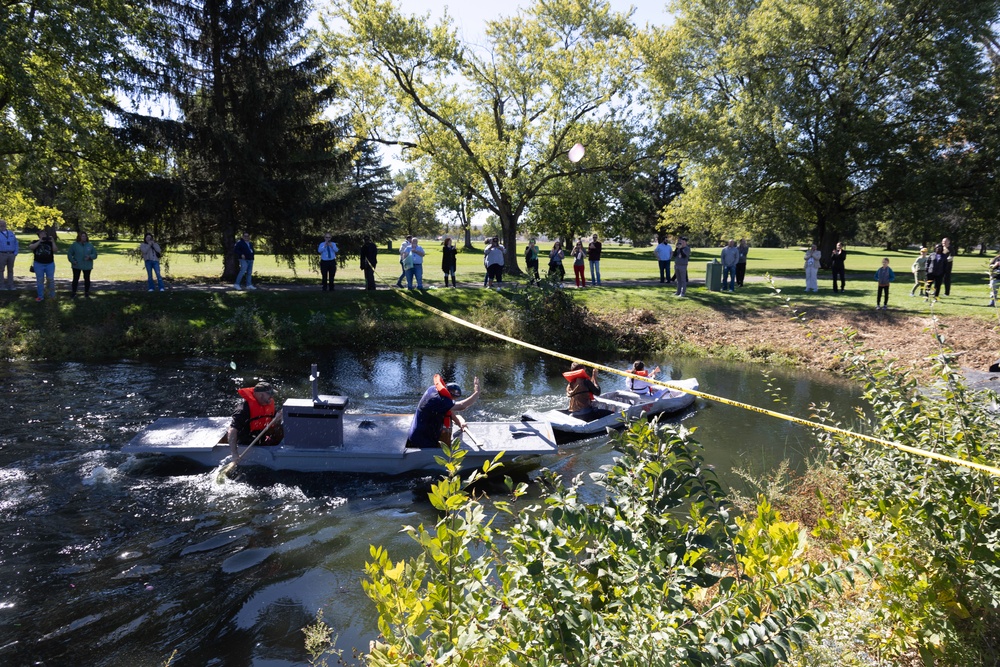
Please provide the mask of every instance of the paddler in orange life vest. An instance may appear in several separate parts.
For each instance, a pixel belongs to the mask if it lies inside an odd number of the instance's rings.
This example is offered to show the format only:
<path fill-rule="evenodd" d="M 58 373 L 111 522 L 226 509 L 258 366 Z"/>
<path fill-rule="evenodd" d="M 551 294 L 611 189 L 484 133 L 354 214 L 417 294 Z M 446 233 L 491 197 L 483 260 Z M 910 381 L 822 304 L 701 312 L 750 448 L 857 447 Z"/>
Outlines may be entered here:
<path fill-rule="evenodd" d="M 470 408 L 478 398 L 480 390 L 478 377 L 474 377 L 474 391 L 462 401 L 455 402 L 462 394 L 461 387 L 455 383 L 444 383 L 440 375 L 436 374 L 434 378 L 434 384 L 427 389 L 419 402 L 411 423 L 406 446 L 412 448 L 438 448 L 441 442 L 452 443 L 452 421 L 461 429 L 465 428 L 465 420 L 453 413 Z"/>
<path fill-rule="evenodd" d="M 249 445 L 260 432 L 275 418 L 279 424 L 282 418 L 281 410 L 276 412 L 274 397 L 275 391 L 271 384 L 265 382 L 261 382 L 251 388 L 242 388 L 237 393 L 244 399 L 239 409 L 233 414 L 228 434 L 228 441 L 234 461 L 238 456 L 237 444 L 244 445 Z M 266 434 L 258 444 L 272 444 Z M 273 432 L 277 424 L 268 429 L 269 434 Z"/>
<path fill-rule="evenodd" d="M 595 396 L 601 393 L 600 387 L 597 383 L 597 373 L 596 368 L 591 377 L 580 363 L 573 362 L 569 372 L 562 373 L 568 383 L 566 393 L 569 399 L 569 411 L 572 416 L 586 420 L 597 412 L 592 403 Z"/>
<path fill-rule="evenodd" d="M 632 378 L 627 378 L 626 384 L 629 391 L 640 394 L 652 394 L 655 390 L 645 381 Z M 651 371 L 645 371 L 643 361 L 636 360 L 633 364 L 631 371 L 632 375 L 637 375 L 644 378 L 655 379 L 656 374 L 660 372 L 660 367 L 658 366 Z"/>

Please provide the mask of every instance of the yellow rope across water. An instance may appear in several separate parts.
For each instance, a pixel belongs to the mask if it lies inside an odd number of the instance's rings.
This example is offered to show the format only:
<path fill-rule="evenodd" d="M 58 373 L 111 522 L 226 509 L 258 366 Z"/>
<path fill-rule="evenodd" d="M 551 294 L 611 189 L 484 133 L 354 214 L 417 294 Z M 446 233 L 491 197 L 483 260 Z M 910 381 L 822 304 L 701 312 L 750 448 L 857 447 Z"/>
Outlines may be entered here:
<path fill-rule="evenodd" d="M 403 291 L 397 291 L 400 297 L 421 308 L 462 326 L 527 349 L 531 349 L 550 356 L 581 364 L 610 373 L 683 392 L 711 401 L 755 412 L 810 428 L 825 431 L 892 448 L 914 455 L 941 462 L 977 470 L 1000 478 L 1000 468 L 986 464 L 962 459 L 918 448 L 824 424 L 811 421 L 783 413 L 676 385 L 671 383 L 638 376 L 631 373 L 528 343 L 486 328 L 450 314 L 423 302 Z"/>

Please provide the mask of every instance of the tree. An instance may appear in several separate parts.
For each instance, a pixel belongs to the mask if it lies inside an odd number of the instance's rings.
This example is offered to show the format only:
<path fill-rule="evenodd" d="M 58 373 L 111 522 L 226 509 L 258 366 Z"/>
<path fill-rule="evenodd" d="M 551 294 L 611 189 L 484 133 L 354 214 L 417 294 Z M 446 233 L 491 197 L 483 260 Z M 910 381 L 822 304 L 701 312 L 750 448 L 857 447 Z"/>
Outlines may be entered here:
<path fill-rule="evenodd" d="M 158 21 L 146 5 L 125 0 L 90 0 L 81 3 L 63 0 L 17 1 L 5 2 L 0 13 L 0 179 L 6 192 L 14 191 L 28 207 L 58 208 L 66 222 L 74 226 L 99 220 L 99 196 L 109 175 L 125 160 L 111 136 L 103 114 L 105 104 L 117 94 L 129 94 L 137 68 L 132 53 L 155 42 Z"/>
<path fill-rule="evenodd" d="M 177 106 L 179 118 L 156 118 L 120 111 L 124 126 L 122 136 L 129 142 L 164 155 L 167 173 L 116 182 L 109 205 L 109 214 L 138 232 L 148 223 L 142 212 L 155 207 L 170 240 L 191 243 L 196 251 L 224 256 L 223 280 L 232 280 L 238 269 L 233 247 L 239 231 L 264 239 L 270 250 L 290 263 L 325 230 L 334 231 L 348 209 L 347 188 L 342 188 L 352 155 L 342 148 L 344 123 L 321 119 L 319 114 L 336 99 L 337 88 L 326 84 L 330 74 L 326 56 L 317 49 L 308 53 L 301 39 L 308 8 L 302 0 L 257 3 L 246 0 L 184 0 L 174 3 L 156 2 L 158 9 L 170 17 L 174 31 L 158 63 L 149 63 L 155 74 L 157 90 Z"/>
<path fill-rule="evenodd" d="M 388 167 L 383 164 L 376 146 L 369 142 L 361 142 L 355 153 L 349 178 L 348 208 L 342 225 L 338 230 L 338 245 L 341 251 L 337 256 L 341 259 L 359 254 L 361 246 L 366 238 L 378 243 L 391 238 L 396 223 L 392 214 L 395 187 Z"/>
<path fill-rule="evenodd" d="M 654 84 L 663 100 L 666 131 L 682 139 L 686 193 L 673 216 L 702 224 L 706 215 L 764 231 L 777 226 L 787 231 L 806 229 L 826 257 L 838 239 L 853 234 L 859 219 L 913 195 L 913 177 L 930 173 L 922 168 L 948 148 L 940 143 L 971 104 L 976 104 L 983 74 L 977 43 L 997 17 L 997 2 L 981 0 L 960 3 L 912 2 L 905 0 L 685 0 L 674 3 L 675 24 L 651 37 L 645 45 Z"/>
<path fill-rule="evenodd" d="M 635 97 L 642 92 L 636 79 L 640 64 L 632 45 L 634 30 L 627 14 L 613 12 L 607 0 L 559 0 L 538 3 L 512 17 L 487 22 L 485 48 L 476 50 L 461 43 L 447 15 L 437 26 L 430 26 L 426 17 L 405 17 L 390 0 L 342 0 L 322 18 L 325 43 L 344 60 L 340 78 L 349 88 L 357 134 L 375 141 L 402 146 L 405 159 L 429 159 L 462 191 L 469 192 L 482 208 L 498 216 L 502 227 L 508 270 L 517 270 L 516 236 L 522 215 L 546 186 L 581 172 L 619 169 L 630 161 L 632 153 L 603 155 L 592 149 L 578 170 L 565 157 L 584 123 L 621 122 L 632 128 L 642 113 Z"/>
<path fill-rule="evenodd" d="M 436 236 L 440 228 L 430 196 L 424 184 L 414 178 L 415 173 L 411 172 L 402 176 L 399 183 L 400 189 L 396 196 L 391 211 L 393 217 L 403 232 L 407 235 L 414 235 L 420 237 Z"/>

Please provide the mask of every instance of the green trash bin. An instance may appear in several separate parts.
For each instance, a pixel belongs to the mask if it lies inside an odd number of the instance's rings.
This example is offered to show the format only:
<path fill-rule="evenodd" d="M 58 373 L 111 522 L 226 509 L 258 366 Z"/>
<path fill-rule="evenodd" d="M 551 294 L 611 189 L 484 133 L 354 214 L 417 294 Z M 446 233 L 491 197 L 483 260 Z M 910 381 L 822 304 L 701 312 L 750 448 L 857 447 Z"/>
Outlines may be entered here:
<path fill-rule="evenodd" d="M 711 291 L 721 291 L 722 279 L 722 264 L 716 259 L 706 264 L 706 277 L 705 284 L 707 289 Z"/>

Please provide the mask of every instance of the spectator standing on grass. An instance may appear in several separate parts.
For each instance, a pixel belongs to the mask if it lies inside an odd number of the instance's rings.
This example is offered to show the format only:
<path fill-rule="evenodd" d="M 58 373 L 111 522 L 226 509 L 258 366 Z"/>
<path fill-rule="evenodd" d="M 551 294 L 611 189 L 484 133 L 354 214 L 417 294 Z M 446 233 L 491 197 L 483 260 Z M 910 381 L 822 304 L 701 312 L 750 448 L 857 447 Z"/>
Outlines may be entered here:
<path fill-rule="evenodd" d="M 457 266 L 457 248 L 453 243 L 451 237 L 445 237 L 442 249 L 442 270 L 444 274 L 444 280 L 446 288 L 449 284 L 449 278 L 450 276 L 452 288 L 458 287 L 455 278 Z"/>
<path fill-rule="evenodd" d="M 840 282 L 839 291 L 843 292 L 845 288 L 845 280 L 846 274 L 845 263 L 847 252 L 843 247 L 838 241 L 831 255 L 831 268 L 834 294 L 838 292 L 838 288 L 837 281 L 839 276 Z M 817 260 L 817 268 L 818 266 L 818 258 Z"/>
<path fill-rule="evenodd" d="M 661 237 L 658 244 L 654 249 L 654 254 L 657 258 L 661 284 L 665 283 L 669 283 L 673 281 L 671 274 L 671 262 L 673 255 L 673 250 L 669 241 L 666 237 Z"/>
<path fill-rule="evenodd" d="M 33 253 L 33 261 L 32 268 L 36 275 L 37 301 L 44 301 L 47 281 L 52 299 L 56 297 L 54 280 L 55 264 L 55 257 L 57 250 L 55 239 L 48 229 L 43 228 L 37 231 L 38 239 L 30 244 L 29 248 Z"/>
<path fill-rule="evenodd" d="M 322 291 L 332 291 L 334 288 L 334 283 L 337 267 L 337 261 L 336 257 L 339 250 L 338 246 L 332 239 L 332 235 L 328 233 L 324 235 L 324 239 L 319 245 L 317 250 L 320 256 L 320 264 Z"/>
<path fill-rule="evenodd" d="M 539 250 L 536 244 L 536 240 L 532 237 L 525 249 L 525 253 L 526 271 L 532 284 L 539 280 L 539 273 L 538 269 L 539 265 Z"/>
<path fill-rule="evenodd" d="M 598 239 L 598 235 L 594 234 L 587 250 L 589 264 L 591 277 L 591 286 L 598 286 L 601 284 L 600 263 L 602 251 L 602 244 Z"/>
<path fill-rule="evenodd" d="M 996 305 L 998 290 L 998 284 L 1000 284 L 1000 253 L 992 259 L 989 265 L 989 271 L 990 281 L 989 279 L 990 301 L 987 307 L 993 307 Z"/>
<path fill-rule="evenodd" d="M 818 273 L 820 262 L 820 253 L 814 243 L 810 249 L 806 251 L 804 259 L 805 279 L 806 285 L 805 292 L 809 291 L 818 292 Z"/>
<path fill-rule="evenodd" d="M 165 291 L 163 282 L 160 271 L 160 259 L 162 256 L 162 250 L 152 234 L 146 234 L 143 242 L 139 247 L 140 256 L 142 257 L 147 274 L 147 286 L 149 292 L 153 292 L 158 283 L 159 292 Z M 154 271 L 156 276 L 156 283 L 154 283 L 153 278 Z"/>
<path fill-rule="evenodd" d="M 921 247 L 919 256 L 914 261 L 910 268 L 914 278 L 914 284 L 910 294 L 911 297 L 915 296 L 918 288 L 920 292 L 920 296 L 926 296 L 926 291 L 927 273 L 926 269 L 927 265 L 927 253 L 928 251 L 926 247 Z"/>
<path fill-rule="evenodd" d="M 413 289 L 413 279 L 416 278 L 417 284 L 417 289 L 423 290 L 422 282 L 423 262 L 425 251 L 419 244 L 419 239 L 412 236 L 408 249 L 409 266 L 407 270 L 407 289 Z"/>
<path fill-rule="evenodd" d="M 240 240 L 236 242 L 234 249 L 234 253 L 239 262 L 240 269 L 233 287 L 238 290 L 241 289 L 241 280 L 244 280 L 245 289 L 250 290 L 256 290 L 252 283 L 252 277 L 254 258 L 254 252 L 249 233 L 244 231 Z"/>
<path fill-rule="evenodd" d="M 925 300 L 929 299 L 931 295 L 931 286 L 934 288 L 933 296 L 936 300 L 939 295 L 945 272 L 945 266 L 947 262 L 947 257 L 944 252 L 943 244 L 937 244 L 935 248 L 934 252 L 927 256 L 926 271 L 927 278 Z"/>
<path fill-rule="evenodd" d="M 562 262 L 565 255 L 562 246 L 561 241 L 555 241 L 549 255 L 549 263 L 548 278 L 561 284 L 565 274 L 564 268 Z"/>
<path fill-rule="evenodd" d="M 687 238 L 682 236 L 678 239 L 676 248 L 673 254 L 673 258 L 675 269 L 675 274 L 674 278 L 677 283 L 677 290 L 674 296 L 682 298 L 686 297 L 686 290 L 688 282 L 688 267 L 691 251 L 687 243 Z"/>
<path fill-rule="evenodd" d="M 585 262 L 587 255 L 582 245 L 582 240 L 578 240 L 572 251 L 575 287 L 586 287 Z"/>
<path fill-rule="evenodd" d="M 729 292 L 734 292 L 736 283 L 737 269 L 739 258 L 739 250 L 734 239 L 730 239 L 721 252 L 721 261 L 723 270 L 722 291 L 727 291 L 727 279 L 728 277 Z"/>
<path fill-rule="evenodd" d="M 94 246 L 89 241 L 87 232 L 79 232 L 74 242 L 68 250 L 67 255 L 72 269 L 72 280 L 71 297 L 76 299 L 79 281 L 82 272 L 84 280 L 84 298 L 90 298 L 91 275 L 94 260 L 97 256 L 97 252 Z"/>
<path fill-rule="evenodd" d="M 736 285 L 743 288 L 746 271 L 747 259 L 750 245 L 745 239 L 741 238 L 737 247 L 738 248 L 739 256 L 736 269 Z"/>
<path fill-rule="evenodd" d="M 0 218 L 0 282 L 2 282 L 6 290 L 14 290 L 14 264 L 19 251 L 19 244 L 15 234 L 8 230 L 6 220 Z M 6 272 L 6 279 L 3 278 Z"/>
<path fill-rule="evenodd" d="M 883 258 L 881 267 L 875 273 L 875 279 L 878 285 L 876 309 L 886 310 L 888 305 L 890 283 L 894 281 L 895 275 L 889 265 L 890 263 L 888 258 Z M 881 303 L 884 295 L 884 304 L 880 306 Z"/>
<path fill-rule="evenodd" d="M 360 268 L 363 270 L 365 278 L 365 289 L 374 291 L 376 288 L 374 273 L 377 263 L 377 256 L 378 252 L 377 247 L 369 238 L 366 237 L 360 251 Z"/>
<path fill-rule="evenodd" d="M 944 285 L 945 296 L 950 296 L 950 292 L 954 252 L 950 245 L 950 238 L 944 237 L 941 242 L 945 259 L 942 281 Z"/>
<path fill-rule="evenodd" d="M 402 288 L 402 282 L 407 275 L 407 269 L 406 262 L 409 255 L 409 247 L 412 239 L 412 235 L 407 235 L 399 250 L 399 262 L 401 266 L 401 273 L 397 281 L 396 285 L 398 288 Z M 410 264 L 412 267 L 412 262 Z"/>
<path fill-rule="evenodd" d="M 486 277 L 489 288 L 495 285 L 501 286 L 503 282 L 503 271 L 505 262 L 504 253 L 504 248 L 500 243 L 498 237 L 493 237 L 490 242 L 484 253 L 484 262 L 486 269 Z"/>

